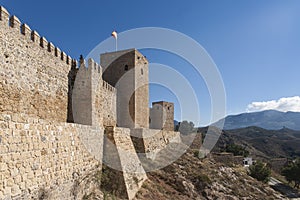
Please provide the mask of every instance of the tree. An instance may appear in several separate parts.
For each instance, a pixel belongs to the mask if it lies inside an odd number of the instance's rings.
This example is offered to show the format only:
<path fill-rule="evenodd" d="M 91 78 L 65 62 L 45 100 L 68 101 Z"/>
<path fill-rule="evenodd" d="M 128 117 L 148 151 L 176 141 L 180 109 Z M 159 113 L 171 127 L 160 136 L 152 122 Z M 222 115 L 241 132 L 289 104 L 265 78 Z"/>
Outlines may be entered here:
<path fill-rule="evenodd" d="M 194 124 L 193 122 L 189 122 L 185 120 L 181 122 L 178 125 L 178 130 L 181 134 L 186 135 L 194 132 L 195 131 L 194 128 Z"/>
<path fill-rule="evenodd" d="M 255 164 L 250 166 L 249 169 L 249 175 L 258 180 L 266 183 L 266 181 L 267 183 L 271 174 L 271 170 L 269 166 L 266 164 L 260 161 L 257 161 Z"/>
<path fill-rule="evenodd" d="M 300 182 L 300 160 L 298 159 L 291 163 L 287 166 L 283 168 L 281 173 L 286 179 L 289 183 L 294 182 L 294 186 L 295 188 L 299 188 Z"/>
<path fill-rule="evenodd" d="M 249 150 L 248 152 L 245 148 L 247 147 L 241 147 L 243 146 L 239 145 L 233 143 L 228 145 L 227 145 L 225 149 L 226 152 L 229 152 L 234 154 L 234 156 L 242 156 L 247 157 L 249 154 Z"/>

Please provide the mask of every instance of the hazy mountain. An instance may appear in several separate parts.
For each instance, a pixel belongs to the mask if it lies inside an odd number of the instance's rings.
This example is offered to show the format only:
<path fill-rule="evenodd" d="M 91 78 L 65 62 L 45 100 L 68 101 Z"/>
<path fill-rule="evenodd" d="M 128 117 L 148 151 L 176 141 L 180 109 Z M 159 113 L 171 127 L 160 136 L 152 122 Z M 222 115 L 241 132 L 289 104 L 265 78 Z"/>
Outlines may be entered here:
<path fill-rule="evenodd" d="M 174 127 L 176 127 L 179 123 L 179 121 L 175 120 L 174 121 Z"/>
<path fill-rule="evenodd" d="M 225 118 L 224 130 L 227 130 L 241 128 L 245 127 L 254 126 L 260 127 L 265 129 L 274 130 L 278 130 L 284 128 L 284 127 L 295 130 L 300 130 L 300 112 L 282 112 L 274 110 L 269 110 L 265 111 L 257 112 L 238 114 L 239 115 L 230 115 Z M 221 120 L 214 124 L 212 125 L 217 125 L 221 123 Z"/>

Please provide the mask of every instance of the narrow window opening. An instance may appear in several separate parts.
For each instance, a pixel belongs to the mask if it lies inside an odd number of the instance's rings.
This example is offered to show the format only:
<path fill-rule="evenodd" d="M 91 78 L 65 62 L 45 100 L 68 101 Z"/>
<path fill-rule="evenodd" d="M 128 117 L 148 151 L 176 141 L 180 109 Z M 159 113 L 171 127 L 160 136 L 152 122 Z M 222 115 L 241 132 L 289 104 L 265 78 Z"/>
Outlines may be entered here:
<path fill-rule="evenodd" d="M 128 71 L 128 65 L 125 65 L 125 71 Z"/>

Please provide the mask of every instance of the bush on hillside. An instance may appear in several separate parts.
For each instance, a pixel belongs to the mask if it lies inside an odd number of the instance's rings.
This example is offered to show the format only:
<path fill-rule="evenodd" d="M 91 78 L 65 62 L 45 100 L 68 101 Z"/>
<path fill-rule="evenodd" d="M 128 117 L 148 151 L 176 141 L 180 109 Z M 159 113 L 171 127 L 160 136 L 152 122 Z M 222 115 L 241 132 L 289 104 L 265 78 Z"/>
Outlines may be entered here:
<path fill-rule="evenodd" d="M 257 161 L 255 164 L 250 166 L 249 169 L 249 175 L 258 180 L 267 183 L 269 179 L 271 174 L 271 170 L 269 166 L 267 164 L 260 161 Z"/>
<path fill-rule="evenodd" d="M 300 182 L 300 161 L 298 158 L 296 161 L 291 163 L 287 166 L 282 169 L 282 175 L 285 176 L 286 179 L 289 183 L 294 182 L 294 186 L 295 188 L 299 188 Z"/>

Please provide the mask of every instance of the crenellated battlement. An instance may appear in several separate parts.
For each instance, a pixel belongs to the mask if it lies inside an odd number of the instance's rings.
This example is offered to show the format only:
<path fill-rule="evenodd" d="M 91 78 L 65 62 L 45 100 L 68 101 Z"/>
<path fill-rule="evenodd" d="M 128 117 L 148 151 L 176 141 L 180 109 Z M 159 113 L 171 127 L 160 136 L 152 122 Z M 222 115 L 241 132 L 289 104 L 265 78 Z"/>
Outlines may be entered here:
<path fill-rule="evenodd" d="M 9 20 L 9 26 L 17 30 L 18 31 L 21 25 L 21 23 L 19 19 L 14 15 L 10 17 Z"/>
<path fill-rule="evenodd" d="M 30 26 L 25 23 L 22 24 L 18 17 L 14 15 L 10 15 L 10 13 L 2 6 L 0 6 L 0 28 L 4 28 L 8 27 L 15 31 L 21 33 L 19 34 L 26 37 L 23 37 L 27 40 L 31 40 L 33 45 L 35 44 L 39 46 L 43 49 L 44 49 L 63 62 L 64 62 L 69 65 L 75 65 L 77 68 L 77 62 L 71 60 L 76 60 L 74 59 L 73 59 L 63 51 L 62 51 L 51 42 L 48 41 L 45 36 L 40 36 L 37 31 L 33 30 L 31 30 Z"/>
<path fill-rule="evenodd" d="M 95 72 L 99 74 L 100 75 L 102 75 L 102 67 L 96 62 L 91 58 L 89 58 L 88 61 L 88 70 L 94 71 Z"/>
<path fill-rule="evenodd" d="M 2 22 L 3 23 L 8 23 L 9 17 L 10 15 L 8 11 L 2 6 L 0 6 L 0 19 Z"/>
<path fill-rule="evenodd" d="M 115 87 L 112 86 L 107 82 L 103 80 L 102 81 L 102 88 L 109 91 L 114 92 L 116 91 Z"/>
<path fill-rule="evenodd" d="M 32 30 L 28 24 L 24 23 L 16 16 L 10 13 L 2 6 L 0 6 L 0 51 L 1 69 L 0 80 L 9 80 L 0 84 L 2 100 L 10 103 L 4 103 L 0 101 L 0 110 L 7 114 L 16 113 L 22 113 L 43 119 L 48 119 L 53 121 L 66 122 L 71 112 L 69 107 L 69 102 L 71 98 L 72 80 L 74 79 L 78 62 L 55 45 L 44 36 L 41 36 L 36 30 Z M 21 84 L 22 90 L 17 89 Z"/>
<path fill-rule="evenodd" d="M 103 86 L 101 87 L 105 90 L 109 91 L 114 92 L 116 91 L 115 87 L 114 87 L 107 82 L 103 80 L 102 80 L 101 75 L 102 77 L 102 67 L 96 62 L 91 58 L 89 58 L 88 61 L 88 65 L 87 70 L 93 71 L 95 73 L 100 75 L 99 80 L 99 82 L 101 78 L 102 82 L 102 84 L 101 83 L 98 85 L 102 85 Z"/>

